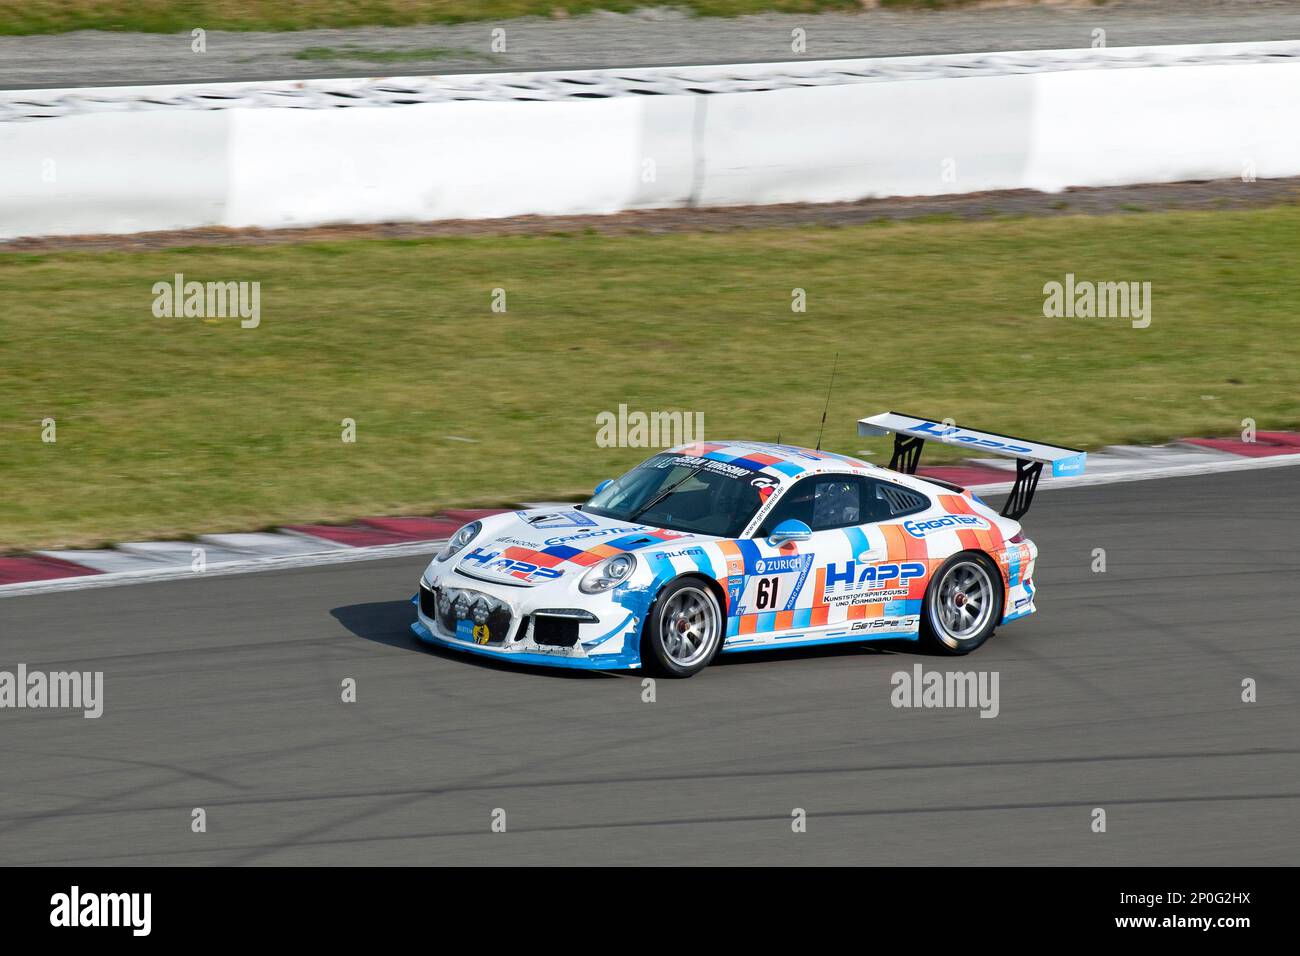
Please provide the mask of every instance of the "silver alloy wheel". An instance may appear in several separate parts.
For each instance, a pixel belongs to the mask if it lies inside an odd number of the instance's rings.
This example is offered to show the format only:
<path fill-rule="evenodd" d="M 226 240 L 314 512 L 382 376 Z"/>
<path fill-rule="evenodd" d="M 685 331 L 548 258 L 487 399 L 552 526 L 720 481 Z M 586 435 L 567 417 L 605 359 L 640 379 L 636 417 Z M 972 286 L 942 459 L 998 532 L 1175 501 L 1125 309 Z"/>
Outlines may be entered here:
<path fill-rule="evenodd" d="M 660 613 L 659 630 L 664 652 L 673 663 L 680 667 L 687 668 L 697 665 L 712 653 L 721 633 L 718 608 L 712 596 L 697 587 L 685 587 L 674 592 L 665 603 Z"/>
<path fill-rule="evenodd" d="M 961 561 L 949 568 L 940 582 L 931 611 L 931 621 L 937 630 L 958 641 L 976 637 L 987 624 L 995 606 L 993 583 L 987 570 L 979 561 Z"/>

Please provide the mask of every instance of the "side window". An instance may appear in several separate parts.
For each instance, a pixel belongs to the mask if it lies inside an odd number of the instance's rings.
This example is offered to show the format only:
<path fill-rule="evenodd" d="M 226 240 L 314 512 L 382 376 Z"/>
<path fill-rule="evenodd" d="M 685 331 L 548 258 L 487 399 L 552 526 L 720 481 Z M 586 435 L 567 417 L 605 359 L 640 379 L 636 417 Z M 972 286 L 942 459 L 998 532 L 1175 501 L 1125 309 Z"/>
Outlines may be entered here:
<path fill-rule="evenodd" d="M 850 526 L 861 523 L 864 483 L 861 479 L 854 476 L 824 476 L 818 478 L 813 505 L 812 530 L 817 531 Z"/>
<path fill-rule="evenodd" d="M 819 475 L 802 479 L 786 491 L 773 510 L 765 519 L 755 535 L 759 537 L 770 535 L 773 529 L 784 521 L 792 519 L 802 521 L 815 531 L 857 525 L 868 519 L 863 517 L 870 490 L 867 480 L 858 476 L 844 475 Z"/>
<path fill-rule="evenodd" d="M 804 478 L 788 489 L 755 533 L 755 537 L 766 537 L 783 521 L 794 519 L 802 521 L 815 531 L 879 522 L 925 510 L 931 504 L 925 496 L 913 490 L 889 482 L 853 475 L 823 475 Z"/>
<path fill-rule="evenodd" d="M 887 520 L 922 511 L 930 506 L 929 499 L 914 490 L 892 483 L 871 479 L 870 483 L 874 486 L 870 495 L 871 503 L 866 510 L 871 515 L 863 520 L 873 522 Z"/>
<path fill-rule="evenodd" d="M 786 490 L 755 533 L 755 537 L 768 537 L 775 527 L 787 520 L 799 520 L 811 526 L 814 489 L 812 478 L 807 478 L 798 482 Z"/>

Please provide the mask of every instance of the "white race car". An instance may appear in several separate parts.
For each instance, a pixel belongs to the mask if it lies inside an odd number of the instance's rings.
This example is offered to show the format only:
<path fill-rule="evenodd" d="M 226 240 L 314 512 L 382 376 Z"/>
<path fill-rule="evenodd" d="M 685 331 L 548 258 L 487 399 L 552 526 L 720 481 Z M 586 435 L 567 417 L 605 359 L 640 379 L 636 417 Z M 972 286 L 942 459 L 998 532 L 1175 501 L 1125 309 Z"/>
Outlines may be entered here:
<path fill-rule="evenodd" d="M 701 442 L 658 453 L 619 478 L 600 483 L 590 501 L 565 510 L 537 509 L 499 514 L 461 527 L 429 564 L 419 584 L 415 632 L 423 641 L 524 664 L 602 669 L 646 668 L 667 676 L 690 677 L 721 653 L 882 639 L 915 639 L 942 653 L 965 654 L 982 644 L 997 626 L 1034 612 L 1036 546 L 1023 535 L 1018 519 L 1027 511 L 1044 464 L 1056 475 L 1082 474 L 1086 453 L 889 412 L 859 421 L 860 434 L 896 434 L 889 469 L 819 450 L 756 442 Z M 913 474 L 926 439 L 1018 459 L 1014 485 L 1000 513 L 963 488 Z"/>

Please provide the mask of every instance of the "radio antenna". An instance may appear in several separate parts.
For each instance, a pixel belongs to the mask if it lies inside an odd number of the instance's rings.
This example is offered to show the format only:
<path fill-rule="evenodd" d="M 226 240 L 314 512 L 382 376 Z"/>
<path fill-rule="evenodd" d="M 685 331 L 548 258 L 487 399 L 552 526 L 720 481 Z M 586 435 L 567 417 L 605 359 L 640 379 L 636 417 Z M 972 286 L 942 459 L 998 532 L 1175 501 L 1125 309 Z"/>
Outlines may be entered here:
<path fill-rule="evenodd" d="M 819 451 L 825 424 L 838 361 L 838 351 L 835 354 L 829 386 L 820 426 L 817 442 L 815 450 Z"/>

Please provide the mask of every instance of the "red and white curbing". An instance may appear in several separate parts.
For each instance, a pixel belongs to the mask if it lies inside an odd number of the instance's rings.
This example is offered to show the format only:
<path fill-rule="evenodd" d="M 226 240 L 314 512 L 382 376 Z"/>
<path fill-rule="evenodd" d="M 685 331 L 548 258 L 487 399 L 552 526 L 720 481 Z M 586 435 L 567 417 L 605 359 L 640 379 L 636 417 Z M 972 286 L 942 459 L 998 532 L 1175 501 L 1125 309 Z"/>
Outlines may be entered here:
<path fill-rule="evenodd" d="M 299 525 L 282 528 L 278 533 L 244 533 L 201 535 L 195 541 L 128 542 L 111 549 L 46 551 L 0 557 L 0 597 L 204 575 L 209 576 L 378 559 L 429 553 L 464 523 L 505 509 L 448 510 L 432 517 L 366 518 L 349 525 Z M 1203 474 L 1300 464 L 1300 432 L 1259 432 L 1253 444 L 1233 439 L 1188 439 L 1161 446 L 1111 446 L 1088 455 L 1086 475 L 1045 480 L 1038 490 Z M 1010 491 L 1015 464 L 1001 459 L 974 459 L 960 465 L 920 468 L 921 474 L 957 483 L 984 495 Z M 568 507 L 572 503 L 530 502 L 519 507 Z M 203 570 L 195 570 L 200 548 Z"/>

